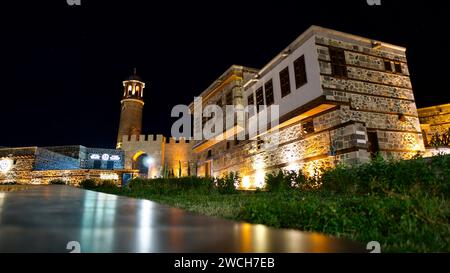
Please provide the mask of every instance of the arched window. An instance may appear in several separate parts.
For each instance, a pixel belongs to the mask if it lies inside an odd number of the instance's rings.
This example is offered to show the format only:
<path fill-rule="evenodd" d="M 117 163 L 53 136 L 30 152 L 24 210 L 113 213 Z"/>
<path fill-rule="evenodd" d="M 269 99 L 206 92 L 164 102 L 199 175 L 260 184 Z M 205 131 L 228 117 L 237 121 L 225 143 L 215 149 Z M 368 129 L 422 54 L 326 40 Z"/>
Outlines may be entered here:
<path fill-rule="evenodd" d="M 128 94 L 131 95 L 132 89 L 132 85 L 128 85 Z"/>

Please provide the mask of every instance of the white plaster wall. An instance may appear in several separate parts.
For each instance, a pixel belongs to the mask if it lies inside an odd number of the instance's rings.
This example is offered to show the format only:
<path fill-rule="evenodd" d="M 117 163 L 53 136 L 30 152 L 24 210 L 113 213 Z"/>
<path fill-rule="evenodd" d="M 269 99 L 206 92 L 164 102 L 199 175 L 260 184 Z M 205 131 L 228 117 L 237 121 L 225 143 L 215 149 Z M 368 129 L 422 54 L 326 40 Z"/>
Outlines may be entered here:
<path fill-rule="evenodd" d="M 315 43 L 315 36 L 311 36 L 303 45 L 299 47 L 277 65 L 264 75 L 263 75 L 259 81 L 245 90 L 244 91 L 244 102 L 247 106 L 247 98 L 253 91 L 253 93 L 271 79 L 273 80 L 274 92 L 274 105 L 280 105 L 280 117 L 311 101 L 323 95 L 323 90 L 321 86 L 320 73 L 320 69 L 318 59 L 318 55 Z M 299 88 L 297 90 L 295 85 L 294 64 L 293 66 L 294 61 L 302 55 L 305 55 L 305 60 L 307 79 L 307 83 Z M 279 72 L 287 67 L 289 66 L 291 90 L 291 93 L 283 98 L 281 96 Z"/>

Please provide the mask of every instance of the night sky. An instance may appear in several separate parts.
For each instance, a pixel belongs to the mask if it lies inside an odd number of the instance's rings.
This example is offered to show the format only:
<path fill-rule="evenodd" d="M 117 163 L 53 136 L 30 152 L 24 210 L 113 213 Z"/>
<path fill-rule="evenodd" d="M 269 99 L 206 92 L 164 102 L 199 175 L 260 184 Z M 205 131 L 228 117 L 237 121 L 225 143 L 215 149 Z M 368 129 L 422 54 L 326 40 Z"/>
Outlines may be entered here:
<path fill-rule="evenodd" d="M 450 102 L 448 77 L 450 39 L 448 33 L 450 22 L 450 10 L 440 1 L 414 1 L 382 0 L 382 7 L 367 6 L 366 0 L 315 1 L 254 1 L 244 0 L 234 1 L 200 0 L 182 1 L 117 1 L 81 0 L 82 6 L 68 6 L 65 0 L 38 0 L 34 1 L 17 1 L 13 4 L 2 3 L 0 7 L 1 38 L 0 65 L 1 88 L 0 109 L 1 120 L 0 133 L 0 146 L 37 146 L 81 144 L 87 146 L 113 148 L 116 140 L 123 80 L 132 73 L 134 67 L 146 83 L 143 129 L 145 133 L 169 133 L 174 119 L 170 117 L 171 107 L 177 104 L 188 104 L 232 64 L 261 68 L 312 24 L 408 47 L 408 58 L 417 105 L 421 107 Z"/>

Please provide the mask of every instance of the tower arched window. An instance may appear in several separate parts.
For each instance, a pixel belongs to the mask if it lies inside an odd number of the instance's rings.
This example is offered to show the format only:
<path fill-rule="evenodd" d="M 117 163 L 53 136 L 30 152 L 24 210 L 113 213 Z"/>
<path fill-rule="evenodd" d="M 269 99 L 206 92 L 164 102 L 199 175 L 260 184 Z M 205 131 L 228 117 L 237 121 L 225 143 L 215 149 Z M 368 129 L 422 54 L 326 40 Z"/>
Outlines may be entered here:
<path fill-rule="evenodd" d="M 140 86 L 138 85 L 136 85 L 135 88 L 137 95 L 138 97 L 140 93 Z"/>
<path fill-rule="evenodd" d="M 130 85 L 128 85 L 128 95 L 131 95 L 132 90 L 132 86 Z"/>

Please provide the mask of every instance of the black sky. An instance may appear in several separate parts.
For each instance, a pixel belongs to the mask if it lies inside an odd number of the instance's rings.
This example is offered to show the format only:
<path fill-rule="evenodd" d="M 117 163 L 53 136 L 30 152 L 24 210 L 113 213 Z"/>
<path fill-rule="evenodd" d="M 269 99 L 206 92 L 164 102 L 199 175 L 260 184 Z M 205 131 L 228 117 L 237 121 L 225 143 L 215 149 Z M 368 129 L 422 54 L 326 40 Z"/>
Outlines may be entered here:
<path fill-rule="evenodd" d="M 177 104 L 186 104 L 207 87 L 231 65 L 236 64 L 260 68 L 310 26 L 314 24 L 407 47 L 408 58 L 417 105 L 421 107 L 450 102 L 447 75 L 450 58 L 447 52 L 450 45 L 448 33 L 450 10 L 440 1 L 415 1 L 383 0 L 380 7 L 368 6 L 365 0 L 326 1 L 322 0 L 306 1 L 252 1 L 248 0 L 230 1 L 117 1 L 81 0 L 81 7 L 68 7 L 66 0 L 16 1 L 0 4 L 1 37 L 0 66 L 1 87 L 0 114 L 2 121 L 0 128 L 0 146 L 37 146 L 78 144 L 101 147 L 114 147 L 118 124 L 123 79 L 130 75 L 134 66 L 147 84 L 145 96 L 144 129 L 146 133 L 169 133 L 173 120 L 170 116 L 171 107 Z"/>

